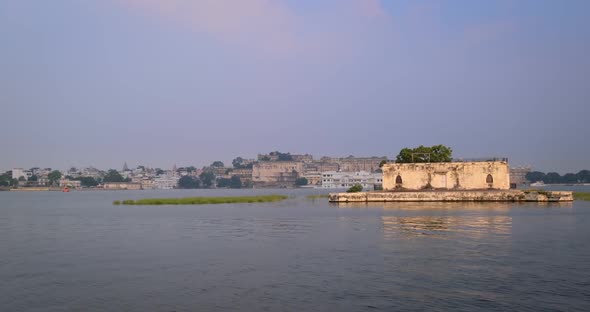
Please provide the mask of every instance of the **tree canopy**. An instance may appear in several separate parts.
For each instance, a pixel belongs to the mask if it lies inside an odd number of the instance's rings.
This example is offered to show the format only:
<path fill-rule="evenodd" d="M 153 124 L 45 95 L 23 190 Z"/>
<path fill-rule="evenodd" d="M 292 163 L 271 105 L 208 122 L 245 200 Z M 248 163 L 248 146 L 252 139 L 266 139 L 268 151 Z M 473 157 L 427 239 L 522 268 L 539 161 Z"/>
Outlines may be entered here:
<path fill-rule="evenodd" d="M 110 169 L 106 174 L 103 179 L 103 182 L 124 182 L 126 181 L 121 174 L 117 171 L 113 169 Z"/>
<path fill-rule="evenodd" d="M 0 186 L 5 186 L 3 187 L 11 186 L 15 186 L 19 183 L 18 182 L 16 179 L 12 179 L 12 175 L 7 173 L 0 175 Z"/>
<path fill-rule="evenodd" d="M 200 181 L 190 176 L 183 176 L 179 179 L 178 183 L 178 187 L 182 189 L 195 189 L 200 187 Z"/>
<path fill-rule="evenodd" d="M 212 186 L 213 186 L 214 183 L 216 178 L 215 174 L 211 172 L 206 171 L 202 173 L 201 173 L 199 177 L 203 185 L 203 186 L 208 188 Z"/>
<path fill-rule="evenodd" d="M 243 161 L 244 163 L 244 159 L 242 157 L 238 157 L 232 160 L 232 164 L 234 168 L 239 169 L 244 168 Z"/>
<path fill-rule="evenodd" d="M 545 177 L 546 174 L 543 172 L 536 171 L 532 171 L 527 173 L 526 172 L 525 178 L 529 181 L 535 183 L 533 182 L 543 181 Z"/>
<path fill-rule="evenodd" d="M 276 159 L 279 161 L 292 161 L 293 159 L 292 155 L 289 153 L 282 153 L 278 151 L 276 151 L 270 154 L 277 155 L 278 158 Z"/>
<path fill-rule="evenodd" d="M 241 188 L 242 186 L 241 178 L 239 176 L 235 175 L 233 175 L 230 180 L 230 188 Z"/>
<path fill-rule="evenodd" d="M 234 169 L 252 169 L 253 165 L 254 164 L 250 162 L 246 164 L 245 165 L 246 160 L 241 157 L 237 157 L 232 161 L 232 165 Z"/>
<path fill-rule="evenodd" d="M 211 165 L 211 167 L 224 167 L 224 163 L 221 161 L 214 161 Z"/>
<path fill-rule="evenodd" d="M 303 186 L 308 184 L 309 183 L 307 179 L 303 177 L 297 179 L 296 178 L 295 185 L 299 186 Z"/>
<path fill-rule="evenodd" d="M 582 170 L 575 174 L 573 173 L 567 173 L 562 176 L 558 173 L 554 172 L 544 173 L 545 172 L 536 171 L 528 172 L 525 177 L 529 182 L 537 182 L 541 181 L 547 184 L 552 184 L 563 183 L 567 184 L 582 183 L 590 183 L 590 170 Z"/>
<path fill-rule="evenodd" d="M 421 145 L 419 147 L 413 148 L 403 148 L 399 153 L 396 158 L 396 163 L 410 163 L 441 162 L 448 162 L 452 161 L 452 148 L 442 145 L 436 145 L 428 147 Z"/>
<path fill-rule="evenodd" d="M 230 178 L 222 178 L 218 179 L 217 187 L 234 188 L 240 188 L 242 187 L 242 183 L 240 177 L 236 175 L 235 175 Z"/>
<path fill-rule="evenodd" d="M 278 158 L 279 161 L 292 161 L 293 159 L 292 155 L 291 155 L 288 153 L 285 154 L 279 153 Z"/>
<path fill-rule="evenodd" d="M 85 176 L 87 177 L 80 177 L 79 179 L 81 183 L 81 186 L 88 187 L 94 187 L 98 185 L 99 184 L 97 180 L 92 177 L 91 177 Z"/>
<path fill-rule="evenodd" d="M 354 185 L 347 190 L 348 193 L 361 192 L 363 190 L 363 186 L 360 184 L 356 184 Z"/>
<path fill-rule="evenodd" d="M 52 171 L 48 174 L 48 179 L 50 183 L 50 184 L 54 184 L 61 179 L 62 175 L 62 174 L 60 171 L 56 170 Z"/>

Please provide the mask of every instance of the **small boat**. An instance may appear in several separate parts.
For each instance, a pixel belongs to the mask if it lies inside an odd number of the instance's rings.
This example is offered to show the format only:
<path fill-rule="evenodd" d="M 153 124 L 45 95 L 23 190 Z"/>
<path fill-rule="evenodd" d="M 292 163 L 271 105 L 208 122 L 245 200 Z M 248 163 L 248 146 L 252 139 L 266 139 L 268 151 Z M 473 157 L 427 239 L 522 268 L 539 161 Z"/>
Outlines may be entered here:
<path fill-rule="evenodd" d="M 68 187 L 64 187 L 62 191 L 63 192 L 69 192 L 69 188 Z"/>
<path fill-rule="evenodd" d="M 531 185 L 529 186 L 536 187 L 544 187 L 545 185 L 546 184 L 542 181 L 538 181 L 534 183 L 529 184 Z"/>

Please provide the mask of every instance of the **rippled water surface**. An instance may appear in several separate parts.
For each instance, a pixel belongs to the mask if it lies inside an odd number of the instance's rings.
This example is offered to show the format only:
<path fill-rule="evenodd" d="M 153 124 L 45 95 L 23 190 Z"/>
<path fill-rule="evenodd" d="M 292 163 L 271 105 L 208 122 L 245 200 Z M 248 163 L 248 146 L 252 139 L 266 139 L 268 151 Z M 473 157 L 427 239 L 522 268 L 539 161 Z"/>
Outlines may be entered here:
<path fill-rule="evenodd" d="M 469 203 L 329 204 L 326 199 L 307 200 L 306 196 L 318 190 L 199 190 L 195 191 L 59 192 L 20 193 L 0 191 L 0 311 L 329 311 L 392 311 L 396 310 L 459 311 L 590 311 L 590 203 L 557 204 Z M 113 200 L 153 197 L 169 197 L 262 194 L 286 193 L 292 198 L 278 203 L 187 206 L 112 206 Z"/>

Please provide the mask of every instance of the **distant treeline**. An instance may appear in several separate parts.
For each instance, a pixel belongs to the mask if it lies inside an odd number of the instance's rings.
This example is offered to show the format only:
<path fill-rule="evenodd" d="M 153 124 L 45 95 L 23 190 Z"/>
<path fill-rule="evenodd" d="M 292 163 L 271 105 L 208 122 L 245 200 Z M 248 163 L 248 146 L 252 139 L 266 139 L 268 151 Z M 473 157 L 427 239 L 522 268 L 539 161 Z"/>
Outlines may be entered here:
<path fill-rule="evenodd" d="M 536 182 L 541 181 L 547 184 L 563 184 L 586 183 L 590 183 L 590 170 L 582 170 L 575 174 L 573 173 L 568 173 L 562 176 L 559 173 L 553 172 L 546 173 L 537 171 L 533 171 L 526 174 L 526 179 L 531 182 Z"/>

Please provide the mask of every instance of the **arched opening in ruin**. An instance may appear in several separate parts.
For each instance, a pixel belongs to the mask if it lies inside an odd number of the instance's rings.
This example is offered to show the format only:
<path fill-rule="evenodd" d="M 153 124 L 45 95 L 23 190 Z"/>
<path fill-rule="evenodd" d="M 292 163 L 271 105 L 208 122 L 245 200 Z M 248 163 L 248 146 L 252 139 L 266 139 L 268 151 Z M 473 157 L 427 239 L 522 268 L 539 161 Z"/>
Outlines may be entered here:
<path fill-rule="evenodd" d="M 491 186 L 492 183 L 493 185 L 493 178 L 491 174 L 488 174 L 486 178 L 486 183 Z"/>
<path fill-rule="evenodd" d="M 395 183 L 399 185 L 403 184 L 402 183 L 402 179 L 400 175 L 399 174 L 396 178 Z"/>

